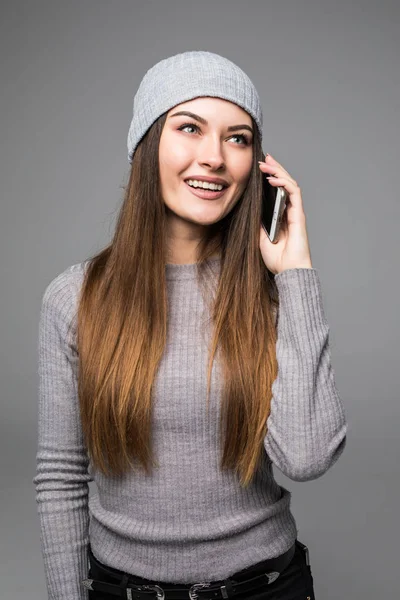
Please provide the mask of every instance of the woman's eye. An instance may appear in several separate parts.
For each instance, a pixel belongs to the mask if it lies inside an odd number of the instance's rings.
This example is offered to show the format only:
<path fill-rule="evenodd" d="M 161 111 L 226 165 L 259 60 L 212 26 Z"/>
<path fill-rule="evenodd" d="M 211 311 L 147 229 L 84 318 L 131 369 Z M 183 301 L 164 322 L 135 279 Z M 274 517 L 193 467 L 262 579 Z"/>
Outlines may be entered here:
<path fill-rule="evenodd" d="M 248 145 L 250 142 L 249 143 L 249 138 L 244 134 L 235 134 L 235 135 L 231 137 L 235 137 L 242 138 L 243 142 L 244 145 Z"/>
<path fill-rule="evenodd" d="M 243 145 L 249 145 L 249 137 L 244 134 L 236 134 L 230 137 L 235 137 L 243 139 L 242 144 Z M 178 129 L 178 130 L 182 130 L 188 128 L 188 127 L 194 129 L 198 131 L 199 127 L 195 124 L 189 123 L 188 123 L 181 125 Z"/>
<path fill-rule="evenodd" d="M 183 125 L 178 128 L 180 130 L 182 130 L 188 127 L 191 127 L 193 129 L 197 129 L 199 128 L 195 125 L 189 124 L 185 124 L 187 125 Z"/>

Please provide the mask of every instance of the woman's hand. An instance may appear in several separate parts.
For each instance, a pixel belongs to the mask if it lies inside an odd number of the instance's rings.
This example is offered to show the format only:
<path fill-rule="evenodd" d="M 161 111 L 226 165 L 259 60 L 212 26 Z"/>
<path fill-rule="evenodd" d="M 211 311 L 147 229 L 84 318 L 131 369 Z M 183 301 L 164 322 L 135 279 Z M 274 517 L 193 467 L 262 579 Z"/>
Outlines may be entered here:
<path fill-rule="evenodd" d="M 268 175 L 274 175 L 269 181 L 271 185 L 283 187 L 288 193 L 287 205 L 283 215 L 279 237 L 279 241 L 275 245 L 270 241 L 262 226 L 260 226 L 260 249 L 265 265 L 275 275 L 287 269 L 300 268 L 312 268 L 311 258 L 306 227 L 306 221 L 300 188 L 297 183 L 289 174 L 271 155 L 266 155 L 266 162 L 259 162 L 259 166 L 262 172 Z"/>

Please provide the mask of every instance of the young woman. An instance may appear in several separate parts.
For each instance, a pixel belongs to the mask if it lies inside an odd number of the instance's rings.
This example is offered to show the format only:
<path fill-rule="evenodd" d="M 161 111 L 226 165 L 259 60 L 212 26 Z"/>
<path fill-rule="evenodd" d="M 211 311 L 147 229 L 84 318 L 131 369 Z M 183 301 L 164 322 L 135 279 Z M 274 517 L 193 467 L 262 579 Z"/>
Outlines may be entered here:
<path fill-rule="evenodd" d="M 39 417 L 36 490 L 48 595 L 53 600 L 132 598 L 216 598 L 304 600 L 314 598 L 312 571 L 290 507 L 291 493 L 274 480 L 273 465 L 295 482 L 321 477 L 337 460 L 345 448 L 347 427 L 343 404 L 336 388 L 329 347 L 329 327 L 324 313 L 319 273 L 312 265 L 300 186 L 282 165 L 270 155 L 265 157 L 261 146 L 263 117 L 258 94 L 249 77 L 229 59 L 207 51 L 189 51 L 164 59 L 147 71 L 135 96 L 128 142 L 130 177 L 112 242 L 95 256 L 67 268 L 49 283 L 43 295 L 39 332 Z M 285 187 L 290 198 L 278 244 L 271 243 L 261 226 L 261 189 L 263 176 L 270 176 L 271 185 Z M 97 492 L 89 497 L 88 481 L 96 482 Z"/>

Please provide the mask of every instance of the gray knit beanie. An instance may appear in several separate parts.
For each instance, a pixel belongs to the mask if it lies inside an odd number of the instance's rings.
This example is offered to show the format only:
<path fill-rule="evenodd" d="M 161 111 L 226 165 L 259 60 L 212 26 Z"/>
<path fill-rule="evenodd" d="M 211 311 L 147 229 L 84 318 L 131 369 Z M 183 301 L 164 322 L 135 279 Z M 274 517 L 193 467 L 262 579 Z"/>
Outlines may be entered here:
<path fill-rule="evenodd" d="M 128 161 L 132 163 L 134 153 L 138 144 L 149 128 L 159 116 L 179 104 L 201 96 L 219 97 L 235 103 L 248 112 L 255 119 L 262 140 L 262 132 L 263 118 L 261 105 L 258 93 L 253 83 L 243 70 L 230 60 L 217 54 L 207 51 L 187 51 L 162 60 L 149 69 L 144 76 L 134 97 L 133 108 L 133 116 L 130 126 L 127 140 L 128 154 Z"/>

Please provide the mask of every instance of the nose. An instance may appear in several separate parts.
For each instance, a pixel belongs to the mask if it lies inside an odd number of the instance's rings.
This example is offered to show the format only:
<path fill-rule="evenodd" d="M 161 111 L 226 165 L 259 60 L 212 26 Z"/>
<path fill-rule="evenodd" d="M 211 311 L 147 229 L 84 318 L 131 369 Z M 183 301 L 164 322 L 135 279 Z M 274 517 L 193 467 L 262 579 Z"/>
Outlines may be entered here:
<path fill-rule="evenodd" d="M 214 140 L 210 138 L 204 138 L 202 143 L 199 147 L 199 152 L 198 156 L 199 164 L 207 165 L 208 166 L 215 170 L 222 167 L 225 161 L 221 148 L 220 140 Z"/>

